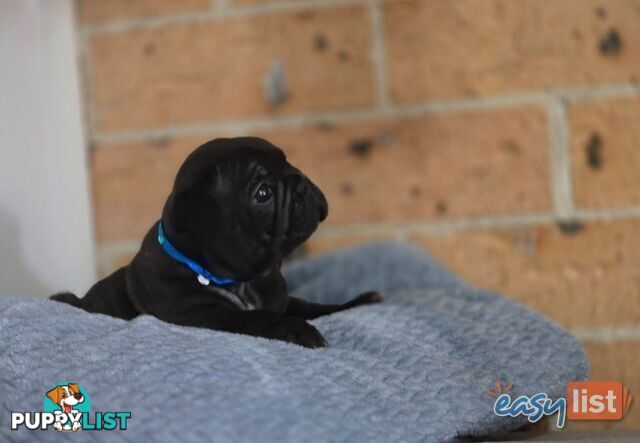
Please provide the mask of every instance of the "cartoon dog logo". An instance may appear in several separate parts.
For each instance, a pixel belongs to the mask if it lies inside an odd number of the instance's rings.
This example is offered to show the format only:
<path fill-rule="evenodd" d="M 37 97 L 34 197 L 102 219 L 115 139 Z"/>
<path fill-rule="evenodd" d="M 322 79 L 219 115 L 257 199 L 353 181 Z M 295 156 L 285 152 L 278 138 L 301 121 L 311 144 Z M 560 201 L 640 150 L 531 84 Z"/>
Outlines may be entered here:
<path fill-rule="evenodd" d="M 54 403 L 61 408 L 62 413 L 69 414 L 74 410 L 74 406 L 84 402 L 84 397 L 79 388 L 78 384 L 69 383 L 71 384 L 55 387 L 46 393 L 46 396 Z M 61 423 L 57 421 L 54 425 L 54 428 L 59 431 L 76 431 L 82 428 L 79 421 L 73 422 L 72 426 L 68 424 L 71 421 L 67 421 L 67 424 L 63 427 Z"/>

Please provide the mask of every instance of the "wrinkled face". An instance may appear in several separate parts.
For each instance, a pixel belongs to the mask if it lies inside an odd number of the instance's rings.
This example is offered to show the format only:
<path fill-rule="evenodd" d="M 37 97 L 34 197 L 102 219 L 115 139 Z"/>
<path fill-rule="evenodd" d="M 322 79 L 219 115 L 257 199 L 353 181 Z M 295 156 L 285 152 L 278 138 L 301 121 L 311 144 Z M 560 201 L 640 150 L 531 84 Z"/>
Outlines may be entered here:
<path fill-rule="evenodd" d="M 244 178 L 237 179 L 238 189 L 244 184 L 243 202 L 245 206 L 245 219 L 260 236 L 268 243 L 274 242 L 274 246 L 279 248 L 285 256 L 303 242 L 314 232 L 320 222 L 326 218 L 328 210 L 327 202 L 320 189 L 298 170 L 288 163 L 281 151 L 277 151 L 271 159 L 258 159 L 251 163 Z"/>
<path fill-rule="evenodd" d="M 178 173 L 174 189 L 163 214 L 163 223 L 170 223 L 177 235 L 182 234 L 184 246 L 211 265 L 217 264 L 248 278 L 280 264 L 281 260 L 309 237 L 327 216 L 328 206 L 324 195 L 307 177 L 289 163 L 281 150 L 262 139 L 261 138 L 216 139 L 200 147 L 189 156 Z"/>

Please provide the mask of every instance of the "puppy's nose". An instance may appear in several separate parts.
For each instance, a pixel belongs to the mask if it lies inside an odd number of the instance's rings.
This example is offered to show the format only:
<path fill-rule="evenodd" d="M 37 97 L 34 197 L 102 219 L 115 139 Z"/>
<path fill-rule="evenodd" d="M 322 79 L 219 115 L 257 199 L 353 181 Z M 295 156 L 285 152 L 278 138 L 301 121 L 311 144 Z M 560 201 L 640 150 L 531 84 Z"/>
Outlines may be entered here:
<path fill-rule="evenodd" d="M 324 221 L 327 218 L 328 214 L 328 203 L 323 193 L 318 189 L 318 196 L 320 212 L 320 222 Z"/>
<path fill-rule="evenodd" d="M 75 392 L 74 397 L 76 400 L 80 400 L 82 398 L 82 394 L 80 393 L 76 393 Z"/>

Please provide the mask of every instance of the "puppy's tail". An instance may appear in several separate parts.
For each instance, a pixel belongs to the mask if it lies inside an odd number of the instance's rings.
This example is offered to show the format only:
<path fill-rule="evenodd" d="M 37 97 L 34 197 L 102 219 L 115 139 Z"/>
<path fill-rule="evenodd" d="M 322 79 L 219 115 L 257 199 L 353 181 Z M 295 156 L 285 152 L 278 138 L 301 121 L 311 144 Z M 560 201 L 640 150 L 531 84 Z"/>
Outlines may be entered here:
<path fill-rule="evenodd" d="M 56 301 L 66 303 L 76 307 L 81 307 L 81 300 L 75 294 L 68 292 L 64 292 L 62 293 L 58 293 L 51 296 L 50 299 Z"/>

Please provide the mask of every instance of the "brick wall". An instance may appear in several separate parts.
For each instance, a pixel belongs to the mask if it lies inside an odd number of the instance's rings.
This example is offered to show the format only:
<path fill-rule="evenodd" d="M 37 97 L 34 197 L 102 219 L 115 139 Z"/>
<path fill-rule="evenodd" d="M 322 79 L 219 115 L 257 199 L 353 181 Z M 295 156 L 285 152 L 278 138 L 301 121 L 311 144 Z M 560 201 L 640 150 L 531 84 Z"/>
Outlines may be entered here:
<path fill-rule="evenodd" d="M 637 395 L 640 391 L 640 30 L 640 0 L 136 0 L 81 0 L 78 7 L 88 126 L 92 143 L 91 160 L 96 224 L 102 274 L 128 261 L 149 225 L 157 219 L 179 163 L 199 143 L 217 136 L 252 134 L 263 136 L 284 147 L 292 162 L 308 173 L 328 195 L 331 216 L 305 248 L 311 254 L 374 239 L 396 238 L 418 242 L 473 283 L 503 292 L 553 318 L 576 333 L 588 349 L 595 379 L 622 379 Z M 591 424 L 587 427 L 640 427 L 640 414 L 635 413 L 620 423 Z"/>

